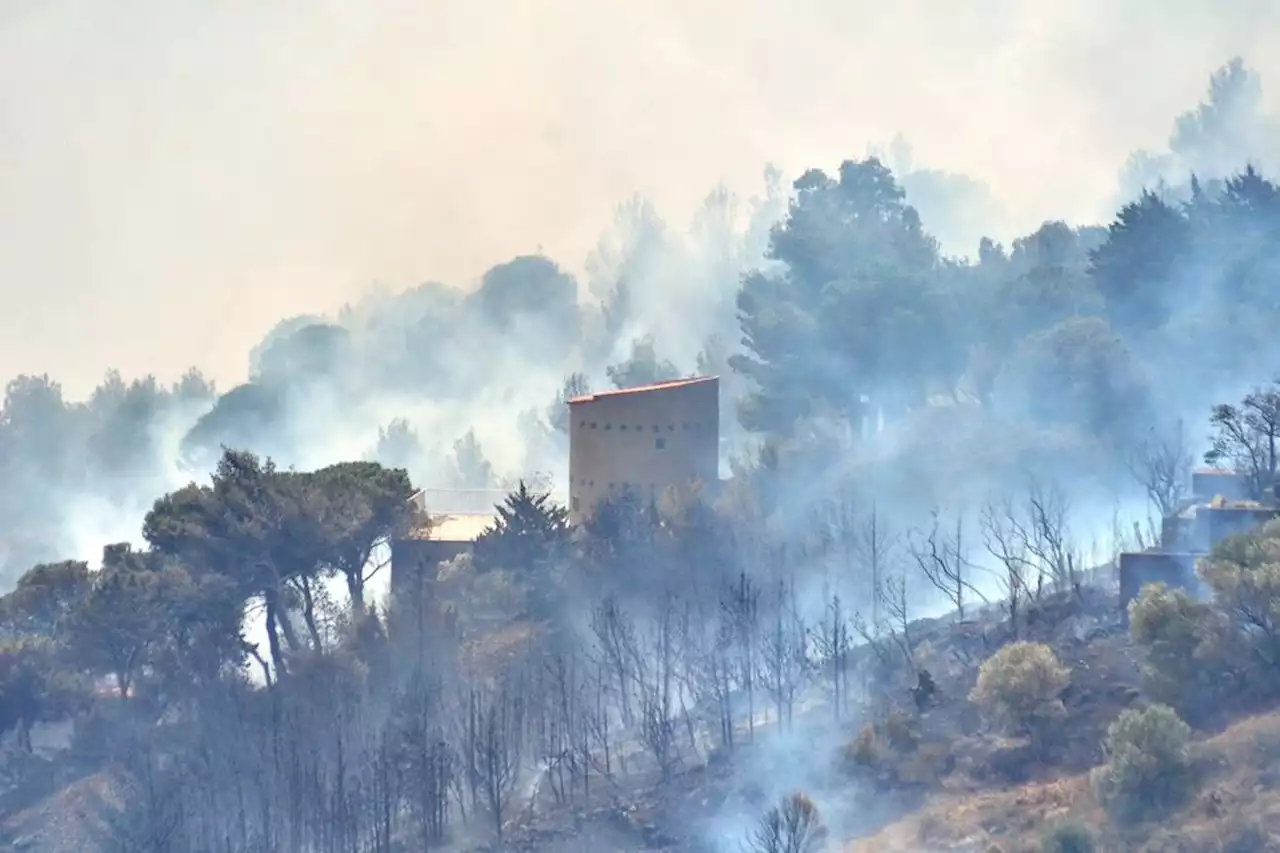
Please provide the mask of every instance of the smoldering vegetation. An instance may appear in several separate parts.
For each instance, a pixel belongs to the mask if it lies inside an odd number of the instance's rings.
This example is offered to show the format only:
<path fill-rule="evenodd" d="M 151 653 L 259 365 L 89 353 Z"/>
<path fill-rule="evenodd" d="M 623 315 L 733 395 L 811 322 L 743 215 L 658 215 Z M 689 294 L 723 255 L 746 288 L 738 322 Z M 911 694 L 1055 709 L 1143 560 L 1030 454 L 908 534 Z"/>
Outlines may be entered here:
<path fill-rule="evenodd" d="M 983 238 L 970 258 L 946 257 L 911 195 L 965 201 L 968 184 L 914 171 L 905 149 L 795 176 L 788 192 L 772 170 L 754 201 L 715 191 L 687 232 L 668 227 L 642 198 L 627 203 L 579 280 L 545 256 L 523 256 L 492 268 L 469 294 L 438 283 L 369 296 L 331 315 L 285 319 L 250 355 L 251 381 L 220 393 L 194 371 L 173 387 L 111 375 L 85 402 L 67 401 L 51 377 L 18 377 L 9 384 L 0 418 L 0 536 L 13 589 L 3 600 L 5 644 L 0 663 L 7 833 L 47 849 L 379 851 L 496 845 L 555 850 L 627 848 L 813 850 L 869 828 L 892 803 L 847 770 L 846 746 L 869 701 L 889 701 L 902 671 L 917 673 L 921 615 L 998 608 L 1013 637 L 1044 597 L 1081 590 L 1121 546 L 1151 534 L 1117 519 L 1130 506 L 1169 510 L 1215 404 L 1237 399 L 1274 370 L 1280 191 L 1267 177 L 1277 147 L 1248 69 L 1234 62 L 1215 74 L 1204 103 L 1177 119 L 1168 155 L 1144 161 L 1141 185 L 1103 226 L 1050 222 L 1006 247 Z M 592 387 L 625 387 L 697 372 L 722 376 L 725 482 L 651 504 L 624 495 L 577 530 L 547 490 L 565 470 L 565 398 Z M 386 576 L 387 544 L 422 524 L 406 500 L 419 486 L 509 489 L 496 523 L 467 555 L 380 598 L 367 585 Z M 266 637 L 251 642 L 245 626 L 261 621 Z"/>

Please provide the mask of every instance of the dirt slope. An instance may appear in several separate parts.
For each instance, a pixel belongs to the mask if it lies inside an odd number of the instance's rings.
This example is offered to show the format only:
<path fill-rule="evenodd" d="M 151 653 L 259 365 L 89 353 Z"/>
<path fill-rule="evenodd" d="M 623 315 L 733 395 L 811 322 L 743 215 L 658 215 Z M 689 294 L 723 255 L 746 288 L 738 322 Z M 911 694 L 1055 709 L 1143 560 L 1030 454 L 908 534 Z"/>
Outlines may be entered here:
<path fill-rule="evenodd" d="M 1280 849 L 1280 712 L 1238 721 L 1222 733 L 1197 744 L 1195 752 L 1204 774 L 1198 792 L 1179 812 L 1165 820 L 1131 827 L 1118 827 L 1109 820 L 1094 798 L 1086 774 L 997 791 L 934 794 L 920 810 L 872 835 L 847 844 L 844 853 L 911 853 L 960 850 L 1008 853 L 1039 850 L 1044 832 L 1058 822 L 1077 821 L 1096 830 L 1099 850 L 1194 853 L 1250 853 Z"/>

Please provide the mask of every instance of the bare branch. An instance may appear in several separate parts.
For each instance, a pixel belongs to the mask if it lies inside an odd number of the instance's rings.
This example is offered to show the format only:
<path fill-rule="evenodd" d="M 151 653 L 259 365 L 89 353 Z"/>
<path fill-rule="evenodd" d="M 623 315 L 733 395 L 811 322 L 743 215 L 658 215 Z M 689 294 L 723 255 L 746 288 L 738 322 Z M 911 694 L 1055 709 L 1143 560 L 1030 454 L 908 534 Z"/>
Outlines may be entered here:
<path fill-rule="evenodd" d="M 1019 522 L 1011 501 L 1007 498 L 989 501 L 981 511 L 980 526 L 985 548 L 1000 564 L 999 578 L 1005 598 L 1005 608 L 1009 616 L 1011 631 L 1016 638 L 1020 629 L 1018 618 L 1021 604 L 1029 597 L 1027 578 L 1031 566 L 1026 547 L 1027 537 L 1025 529 Z"/>
<path fill-rule="evenodd" d="M 1143 487 L 1149 499 L 1163 518 L 1172 516 L 1180 510 L 1189 490 L 1189 479 L 1193 458 L 1182 420 L 1178 419 L 1174 427 L 1161 431 L 1152 426 L 1148 435 L 1133 448 L 1126 461 L 1126 466 L 1137 483 Z"/>
<path fill-rule="evenodd" d="M 965 619 L 965 606 L 969 593 L 986 602 L 986 597 L 970 582 L 971 565 L 964 550 L 963 519 L 957 516 L 954 534 L 943 533 L 941 529 L 939 512 L 935 509 L 931 514 L 931 523 L 927 536 L 918 530 L 908 535 L 908 551 L 922 573 L 934 587 L 944 594 L 956 610 L 957 618 L 961 620 Z"/>

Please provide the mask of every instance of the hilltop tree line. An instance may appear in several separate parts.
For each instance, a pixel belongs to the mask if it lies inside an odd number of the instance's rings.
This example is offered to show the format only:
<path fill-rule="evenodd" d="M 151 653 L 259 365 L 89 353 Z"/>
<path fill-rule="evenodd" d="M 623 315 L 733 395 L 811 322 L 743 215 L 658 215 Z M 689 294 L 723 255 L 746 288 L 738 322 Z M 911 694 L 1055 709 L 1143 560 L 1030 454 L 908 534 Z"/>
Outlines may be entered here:
<path fill-rule="evenodd" d="M 1001 630 L 985 638 L 997 651 L 972 697 L 991 718 L 1048 749 L 1066 676 L 1022 644 L 1037 611 L 1056 597 L 1081 595 L 1085 565 L 1071 504 L 1050 483 L 992 497 L 975 518 L 937 509 L 927 523 L 904 529 L 879 513 L 874 500 L 845 493 L 817 507 L 800 538 L 771 527 L 751 477 L 738 479 L 714 501 L 671 492 L 656 503 L 625 494 L 607 503 L 578 531 L 548 495 L 520 484 L 469 554 L 443 567 L 435 584 L 405 587 L 381 609 L 364 592 L 370 576 L 387 569 L 389 540 L 420 534 L 431 523 L 414 509 L 407 472 L 361 461 L 297 473 L 241 451 L 226 451 L 209 486 L 190 485 L 159 497 L 144 519 L 144 546 L 109 545 L 97 572 L 76 561 L 35 566 L 0 603 L 0 734 L 5 738 L 6 811 L 15 811 L 64 785 L 105 775 L 124 803 L 103 832 L 118 850 L 391 849 L 398 839 L 413 838 L 429 849 L 447 838 L 506 835 L 536 803 L 577 803 L 627 778 L 675 779 L 684 768 L 732 755 L 766 733 L 791 729 L 802 697 L 818 694 L 837 724 L 896 705 L 904 682 L 921 710 L 934 698 L 916 618 L 923 584 L 964 614 L 992 605 L 991 580 L 1000 592 Z M 1261 701 L 1276 691 L 1258 662 L 1272 658 L 1267 579 L 1275 525 L 1221 547 L 1203 571 L 1217 598 L 1213 607 L 1153 586 L 1132 607 L 1135 640 L 1148 649 L 1149 693 L 1197 721 L 1227 690 Z M 761 818 L 757 842 L 785 830 L 818 839 L 825 832 L 811 804 L 788 798 Z M 74 720 L 71 747 L 51 760 L 36 750 L 32 735 L 39 723 Z M 484 646 L 514 623 L 524 631 L 517 647 L 499 651 Z M 874 734 L 854 759 L 875 755 Z"/>
<path fill-rule="evenodd" d="M 744 204 L 722 189 L 709 195 L 687 235 L 667 226 L 642 198 L 621 207 L 614 234 L 592 254 L 582 283 L 544 256 L 524 256 L 490 269 L 471 293 L 429 282 L 400 294 L 372 293 L 333 315 L 285 319 L 248 355 L 249 381 L 220 393 L 195 371 L 172 387 L 111 374 L 84 402 L 68 401 L 54 378 L 21 375 L 8 383 L 0 414 L 0 538 L 11 577 L 35 561 L 58 559 L 57 545 L 80 533 L 84 518 L 130 502 L 126 512 L 143 513 L 152 496 L 212 470 L 225 444 L 306 469 L 358 456 L 407 469 L 426 484 L 473 488 L 514 486 L 507 475 L 559 468 L 565 447 L 556 387 L 567 376 L 558 398 L 601 384 L 630 385 L 697 372 L 719 372 L 724 384 L 723 428 L 740 448 L 746 438 L 775 441 L 781 454 L 826 443 L 885 418 L 900 447 L 902 478 L 939 491 L 964 478 L 957 459 L 994 475 L 1072 456 L 1104 472 L 1131 433 L 1167 412 L 1200 412 L 1270 353 L 1268 283 L 1276 271 L 1277 187 L 1245 161 L 1257 134 L 1258 76 L 1236 60 L 1215 74 L 1203 103 L 1176 121 L 1168 163 L 1135 171 L 1156 177 L 1103 228 L 1051 222 L 1005 247 L 984 239 L 969 260 L 945 257 L 903 187 L 933 205 L 932 190 L 895 145 L 896 176 L 878 159 L 849 160 L 832 174 L 813 169 L 796 179 L 789 204 L 774 170 L 762 197 Z M 529 387 L 545 389 L 545 404 L 523 402 L 511 425 L 526 445 L 520 471 L 496 470 L 464 418 L 527 397 Z M 415 401 L 428 402 L 437 415 L 414 415 Z M 1222 164 L 1222 152 L 1238 152 L 1239 162 Z"/>
<path fill-rule="evenodd" d="M 0 733 L 7 737 L 5 811 L 17 811 L 59 787 L 105 776 L 123 801 L 102 834 L 119 850 L 386 849 L 408 837 L 428 848 L 466 834 L 502 837 L 536 801 L 571 803 L 638 774 L 666 780 L 713 756 L 729 756 L 767 731 L 790 729 L 799 699 L 815 688 L 827 694 L 836 720 L 849 717 L 860 686 L 888 692 L 893 671 L 917 668 L 907 584 L 933 552 L 952 572 L 924 576 L 963 597 L 969 585 L 962 542 L 945 538 L 953 528 L 897 532 L 870 507 L 832 506 L 852 522 L 827 543 L 795 543 L 769 532 L 746 483 L 716 503 L 672 493 L 658 504 L 623 494 L 574 532 L 562 507 L 523 485 L 510 495 L 473 553 L 443 568 L 435 585 L 407 589 L 378 610 L 362 591 L 370 575 L 385 569 L 387 540 L 412 535 L 430 523 L 412 508 L 408 475 L 373 463 L 347 463 L 304 473 L 284 470 L 245 452 L 226 451 L 209 486 L 187 486 L 158 498 L 144 520 L 144 547 L 110 545 L 97 572 L 80 561 L 35 566 L 0 603 Z M 789 835 L 818 839 L 824 831 L 811 802 L 791 798 L 763 816 L 757 841 Z M 1028 602 L 1064 584 L 1050 563 L 1008 564 Z M 50 760 L 34 747 L 32 735 L 39 723 L 74 720 L 72 744 Z M 823 570 L 834 579 L 817 613 L 801 603 L 803 574 Z M 514 620 L 528 633 L 505 653 L 477 649 Z"/>
<path fill-rule="evenodd" d="M 132 786 L 108 835 L 124 849 L 342 848 L 354 842 L 381 849 L 407 834 L 432 846 L 456 831 L 502 835 L 533 797 L 568 803 L 638 771 L 668 778 L 715 755 L 728 756 L 766 730 L 791 728 L 799 699 L 817 690 L 837 722 L 854 718 L 862 702 L 887 707 L 905 677 L 923 708 L 932 689 L 915 622 L 923 583 L 963 615 L 992 602 L 980 563 L 993 564 L 1009 640 L 1017 640 L 1048 596 L 1080 594 L 1084 560 L 1066 493 L 1048 483 L 991 498 L 975 518 L 935 509 L 928 523 L 902 530 L 865 498 L 845 491 L 816 507 L 799 538 L 772 528 L 760 497 L 771 485 L 744 473 L 713 501 L 672 491 L 656 503 L 627 494 L 607 503 L 576 532 L 550 496 L 520 483 L 468 555 L 443 568 L 436 585 L 405 587 L 381 609 L 365 593 L 368 578 L 387 569 L 389 541 L 420 534 L 431 525 L 409 500 L 414 490 L 406 472 L 362 461 L 297 473 L 242 451 L 226 451 L 209 485 L 189 485 L 157 498 L 143 522 L 145 546 L 109 545 L 96 572 L 76 560 L 35 566 L 0 603 L 0 732 L 10 744 L 5 766 L 11 810 L 75 780 L 103 773 Z M 1037 737 L 1050 718 L 992 684 L 980 699 Z M 74 719 L 72 747 L 51 763 L 35 750 L 31 734 L 39 724 Z M 529 629 L 520 649 L 494 659 L 470 646 L 513 620 Z M 822 577 L 820 601 L 801 600 Z M 1256 446 L 1266 433 L 1245 430 Z"/>
<path fill-rule="evenodd" d="M 991 564 L 1010 640 L 1018 640 L 1034 609 L 1051 594 L 1078 594 L 1086 559 L 1067 493 L 1051 474 L 1086 460 L 1109 474 L 1128 462 L 1161 510 L 1179 504 L 1168 472 L 1185 473 L 1186 448 L 1171 445 L 1163 413 L 1221 402 L 1209 396 L 1266 356 L 1276 309 L 1267 294 L 1280 234 L 1280 189 L 1247 164 L 1236 175 L 1144 192 L 1102 229 L 1050 223 L 1006 248 L 984 240 L 973 262 L 944 258 L 889 169 L 874 157 L 802 174 L 784 218 L 764 230 L 765 262 L 741 279 L 718 268 L 720 323 L 696 349 L 696 369 L 726 374 L 726 404 L 757 445 L 715 500 L 666 495 L 657 503 L 623 495 L 576 531 L 542 489 L 518 483 L 470 557 L 443 571 L 438 594 L 399 595 L 383 609 L 365 593 L 370 574 L 386 570 L 387 542 L 428 524 L 411 510 L 408 466 L 421 450 L 418 428 L 402 418 L 381 426 L 371 459 L 303 469 L 270 461 L 316 424 L 296 411 L 359 410 L 380 388 L 457 400 L 490 378 L 459 346 L 508 352 L 522 340 L 569 376 L 523 423 L 527 435 L 563 442 L 562 400 L 590 389 L 595 365 L 619 388 L 684 372 L 653 338 L 631 339 L 644 241 L 614 257 L 596 309 L 579 306 L 576 282 L 545 258 L 523 258 L 490 271 L 473 295 L 433 286 L 352 307 L 336 322 L 286 322 L 253 355 L 253 379 L 219 397 L 196 373 L 171 388 L 113 377 L 85 404 L 68 404 L 51 379 L 23 377 L 10 383 L 0 415 L 0 461 L 8 484 L 0 517 L 14 559 L 48 551 L 67 495 L 110 492 L 124 475 L 149 483 L 142 546 L 110 545 L 98 570 L 55 554 L 25 573 L 1 604 L 0 726 L 16 746 L 6 766 L 14 809 L 71 781 L 108 773 L 129 788 L 107 834 L 121 850 L 388 850 L 407 836 L 430 848 L 455 832 L 502 835 L 533 796 L 567 802 L 632 771 L 667 777 L 713 753 L 728 754 L 756 737 L 757 715 L 785 731 L 806 691 L 821 690 L 841 720 L 859 694 L 882 695 L 907 671 L 926 702 L 929 682 L 913 625 L 923 587 L 963 612 L 991 603 L 975 564 Z M 1247 468 L 1258 493 L 1275 479 L 1273 391 L 1257 391 L 1238 406 L 1213 409 L 1214 455 Z M 459 483 L 493 485 L 499 480 L 472 432 L 456 443 L 451 459 Z M 75 719 L 72 748 L 50 764 L 31 741 L 37 722 Z M 816 838 L 818 819 L 801 800 L 785 800 L 758 828 L 765 839 L 792 821 Z M 1268 539 L 1238 560 L 1258 570 L 1221 576 L 1237 593 L 1264 587 Z M 906 523 L 880 510 L 886 481 L 910 491 L 926 522 Z M 1268 636 L 1273 627 L 1243 594 L 1227 608 L 1239 634 Z M 493 634 L 489 611 L 526 626 L 519 648 L 495 651 L 476 641 Z M 175 443 L 193 467 L 213 467 L 209 482 L 178 487 L 163 470 Z M 1227 616 L 1195 614 L 1195 653 L 1205 655 Z M 983 500 L 970 502 L 957 483 L 978 469 Z M 895 440 L 887 450 L 867 433 L 883 419 Z M 833 471 L 832 444 L 859 469 Z M 976 696 L 1009 711 L 994 683 Z M 662 238 L 650 218 L 638 234 Z M 1272 653 L 1261 641 L 1245 657 Z"/>

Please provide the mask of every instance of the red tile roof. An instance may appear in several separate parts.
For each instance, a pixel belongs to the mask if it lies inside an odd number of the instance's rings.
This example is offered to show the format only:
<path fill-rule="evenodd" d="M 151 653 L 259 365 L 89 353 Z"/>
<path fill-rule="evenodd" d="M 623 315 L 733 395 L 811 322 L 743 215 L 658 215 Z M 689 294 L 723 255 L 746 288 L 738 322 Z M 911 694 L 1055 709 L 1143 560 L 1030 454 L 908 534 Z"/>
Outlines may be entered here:
<path fill-rule="evenodd" d="M 567 403 L 571 405 L 581 403 L 591 402 L 599 398 L 675 388 L 715 381 L 719 378 L 715 376 L 703 376 L 672 380 L 634 387 L 599 392 L 568 399 Z"/>

